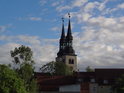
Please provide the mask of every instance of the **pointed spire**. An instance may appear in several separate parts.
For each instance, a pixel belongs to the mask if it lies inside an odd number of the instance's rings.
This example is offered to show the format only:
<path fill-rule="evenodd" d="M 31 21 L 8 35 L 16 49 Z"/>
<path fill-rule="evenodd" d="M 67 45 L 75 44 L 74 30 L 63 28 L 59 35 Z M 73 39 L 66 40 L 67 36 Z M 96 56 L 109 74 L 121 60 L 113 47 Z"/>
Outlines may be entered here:
<path fill-rule="evenodd" d="M 64 18 L 62 18 L 62 30 L 61 39 L 64 39 L 65 37 L 64 25 Z"/>
<path fill-rule="evenodd" d="M 70 16 L 71 18 L 70 13 L 68 13 L 69 19 L 68 27 L 67 36 L 68 39 L 72 39 L 71 27 Z"/>

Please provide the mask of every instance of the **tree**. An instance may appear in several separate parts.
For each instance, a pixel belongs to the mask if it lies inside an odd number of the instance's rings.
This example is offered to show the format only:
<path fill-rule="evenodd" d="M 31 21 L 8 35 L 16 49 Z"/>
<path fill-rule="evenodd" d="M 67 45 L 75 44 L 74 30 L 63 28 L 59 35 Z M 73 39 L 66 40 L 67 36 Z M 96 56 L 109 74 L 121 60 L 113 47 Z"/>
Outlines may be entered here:
<path fill-rule="evenodd" d="M 73 70 L 68 66 L 62 62 L 55 62 L 55 74 L 58 75 L 72 75 L 73 74 Z"/>
<path fill-rule="evenodd" d="M 124 93 L 124 73 L 119 79 L 118 77 L 116 84 L 115 85 L 115 89 L 117 93 Z"/>
<path fill-rule="evenodd" d="M 13 61 L 12 61 L 14 64 L 14 69 L 18 74 L 21 78 L 22 79 L 24 80 L 24 84 L 26 88 L 26 90 L 30 93 L 36 93 L 37 88 L 35 88 L 33 87 L 37 85 L 36 81 L 34 77 L 34 65 L 33 67 L 34 63 L 33 58 L 33 53 L 30 48 L 22 45 L 22 46 L 19 47 L 14 49 L 14 50 L 10 52 L 11 54 L 12 59 L 13 57 Z"/>
<path fill-rule="evenodd" d="M 25 86 L 24 88 L 24 81 L 20 78 L 16 72 L 8 67 L 9 66 L 4 65 L 0 65 L 0 93 L 28 93 L 26 90 Z"/>
<path fill-rule="evenodd" d="M 55 62 L 53 61 L 51 62 L 50 62 L 44 65 L 39 69 L 44 73 L 54 74 L 55 72 Z"/>
<path fill-rule="evenodd" d="M 86 67 L 86 72 L 94 72 L 94 69 L 93 69 L 89 66 Z"/>
<path fill-rule="evenodd" d="M 13 50 L 10 51 L 11 55 L 11 56 L 13 59 L 14 60 L 12 61 L 15 65 L 19 64 L 17 65 L 21 66 L 21 64 L 26 63 L 28 63 L 33 65 L 34 64 L 33 57 L 33 53 L 31 49 L 32 48 L 27 47 L 23 45 L 21 46 L 17 48 L 17 47 Z"/>
<path fill-rule="evenodd" d="M 51 61 L 53 62 L 50 62 L 44 65 L 40 68 L 41 71 L 45 73 L 50 73 L 52 75 L 72 75 L 73 72 L 72 69 L 71 69 L 65 64 L 61 62 L 57 62 Z"/>

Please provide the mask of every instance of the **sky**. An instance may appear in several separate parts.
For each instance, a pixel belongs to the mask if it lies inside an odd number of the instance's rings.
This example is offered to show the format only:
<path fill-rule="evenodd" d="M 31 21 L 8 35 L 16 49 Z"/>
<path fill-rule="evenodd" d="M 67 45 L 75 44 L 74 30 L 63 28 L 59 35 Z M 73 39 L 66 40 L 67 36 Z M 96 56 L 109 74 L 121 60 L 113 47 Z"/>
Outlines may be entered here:
<path fill-rule="evenodd" d="M 6 64 L 11 63 L 12 58 L 10 56 L 10 50 L 12 50 L 16 47 L 18 47 L 21 45 L 29 46 L 32 50 L 36 68 L 38 68 L 45 64 L 49 62 L 54 61 L 59 48 L 59 39 L 61 32 L 61 27 L 62 23 L 61 18 L 64 17 L 65 23 L 65 28 L 67 32 L 68 17 L 67 13 L 71 13 L 71 21 L 73 37 L 74 38 L 73 43 L 74 48 L 77 55 L 78 63 L 78 69 L 83 70 L 88 66 L 95 68 L 124 68 L 124 0 L 0 0 L 0 64 Z"/>

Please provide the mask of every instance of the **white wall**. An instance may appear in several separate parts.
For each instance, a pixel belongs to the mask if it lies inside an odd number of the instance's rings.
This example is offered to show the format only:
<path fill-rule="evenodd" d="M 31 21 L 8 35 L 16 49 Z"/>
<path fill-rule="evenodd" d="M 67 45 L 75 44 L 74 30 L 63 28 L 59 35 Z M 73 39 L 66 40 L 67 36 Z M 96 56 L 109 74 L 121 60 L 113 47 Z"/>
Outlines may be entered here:
<path fill-rule="evenodd" d="M 111 86 L 99 86 L 98 89 L 98 93 L 112 93 L 111 88 Z"/>
<path fill-rule="evenodd" d="M 105 85 L 107 86 L 103 85 L 100 86 L 96 83 L 90 83 L 89 87 L 90 89 L 90 93 L 113 93 L 111 89 L 111 86 L 107 85 L 109 86 Z"/>
<path fill-rule="evenodd" d="M 90 83 L 89 88 L 90 93 L 98 93 L 98 84 L 96 83 Z"/>
<path fill-rule="evenodd" d="M 73 85 L 70 85 L 60 86 L 59 91 L 62 92 L 80 92 L 80 84 L 75 85 L 77 84 Z"/>

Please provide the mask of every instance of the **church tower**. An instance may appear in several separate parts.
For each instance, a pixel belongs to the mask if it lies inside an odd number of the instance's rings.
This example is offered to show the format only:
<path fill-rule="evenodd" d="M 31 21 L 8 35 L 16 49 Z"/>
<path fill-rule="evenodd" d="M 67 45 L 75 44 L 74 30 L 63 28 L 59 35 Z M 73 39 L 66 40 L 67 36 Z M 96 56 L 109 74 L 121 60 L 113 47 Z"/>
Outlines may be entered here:
<path fill-rule="evenodd" d="M 64 20 L 62 17 L 62 30 L 61 37 L 59 43 L 59 52 L 57 54 L 56 61 L 58 62 L 62 62 L 69 66 L 73 71 L 77 71 L 77 55 L 76 55 L 74 50 L 73 47 L 73 38 L 71 29 L 70 14 L 69 15 L 69 19 L 68 26 L 67 35 L 65 36 L 64 24 Z"/>

